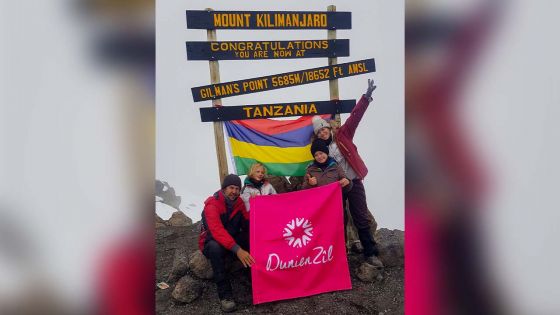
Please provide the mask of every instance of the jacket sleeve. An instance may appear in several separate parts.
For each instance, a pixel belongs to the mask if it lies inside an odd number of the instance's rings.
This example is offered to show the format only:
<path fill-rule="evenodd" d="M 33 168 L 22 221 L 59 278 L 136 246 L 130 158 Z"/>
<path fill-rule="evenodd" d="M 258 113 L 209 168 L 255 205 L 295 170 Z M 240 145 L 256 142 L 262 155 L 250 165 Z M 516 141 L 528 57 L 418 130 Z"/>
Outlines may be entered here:
<path fill-rule="evenodd" d="M 249 200 L 251 196 L 249 189 L 247 189 L 247 186 L 245 186 L 240 196 L 243 201 L 245 205 L 246 211 L 249 211 L 250 209 L 250 205 Z"/>
<path fill-rule="evenodd" d="M 347 178 L 347 177 L 343 169 L 340 165 L 337 165 L 338 179 L 338 180 L 342 180 L 343 178 Z"/>
<path fill-rule="evenodd" d="M 340 128 L 338 132 L 346 134 L 349 139 L 353 139 L 356 130 L 363 116 L 369 105 L 368 99 L 363 95 L 362 96 L 350 114 L 349 118 L 346 121 Z"/>
<path fill-rule="evenodd" d="M 271 185 L 273 184 L 269 184 L 270 186 L 270 191 L 269 195 L 272 195 L 277 194 L 276 190 L 275 190 L 274 186 Z"/>
<path fill-rule="evenodd" d="M 302 190 L 311 188 L 313 186 L 309 185 L 308 181 L 308 177 L 311 177 L 311 174 L 308 172 L 306 172 L 306 175 L 304 177 L 301 188 Z"/>
<path fill-rule="evenodd" d="M 231 236 L 226 230 L 221 222 L 220 215 L 217 208 L 211 205 L 207 205 L 204 209 L 204 213 L 209 230 L 212 236 L 217 242 L 228 250 L 232 250 L 237 244 Z"/>

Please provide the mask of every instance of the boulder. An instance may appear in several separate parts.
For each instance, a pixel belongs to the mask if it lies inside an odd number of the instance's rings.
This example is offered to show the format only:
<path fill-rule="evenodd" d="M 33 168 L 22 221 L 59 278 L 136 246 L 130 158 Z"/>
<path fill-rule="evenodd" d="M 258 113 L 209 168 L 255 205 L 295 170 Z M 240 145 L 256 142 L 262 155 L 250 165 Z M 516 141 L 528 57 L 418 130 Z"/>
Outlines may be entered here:
<path fill-rule="evenodd" d="M 356 269 L 356 275 L 361 281 L 366 282 L 373 282 L 377 280 L 381 280 L 383 277 L 382 272 L 383 274 L 383 268 L 379 267 L 375 267 L 369 264 L 364 262 Z"/>
<path fill-rule="evenodd" d="M 283 176 L 268 176 L 268 180 L 272 186 L 273 186 L 277 193 L 284 193 L 289 191 L 289 183 L 287 179 Z"/>
<path fill-rule="evenodd" d="M 175 250 L 175 254 L 173 262 L 172 269 L 169 275 L 167 282 L 174 282 L 186 275 L 189 268 L 189 256 L 187 250 L 183 248 L 178 248 Z"/>
<path fill-rule="evenodd" d="M 189 268 L 195 276 L 201 279 L 211 279 L 213 276 L 213 270 L 209 261 L 199 249 L 189 256 L 189 265 L 188 263 Z"/>
<path fill-rule="evenodd" d="M 155 227 L 157 228 L 161 228 L 166 226 L 166 221 L 162 219 L 162 218 L 158 216 L 160 215 L 155 214 Z"/>
<path fill-rule="evenodd" d="M 399 230 L 390 230 L 385 228 L 381 228 L 376 232 L 375 237 L 379 251 L 379 255 L 378 257 L 383 263 L 385 267 L 404 266 L 404 232 Z"/>
<path fill-rule="evenodd" d="M 290 184 L 288 188 L 289 188 L 289 191 L 296 191 L 301 190 L 304 180 L 304 177 L 302 176 L 290 176 L 289 179 Z"/>
<path fill-rule="evenodd" d="M 183 303 L 190 303 L 195 300 L 201 295 L 202 291 L 202 285 L 200 281 L 193 278 L 187 275 L 179 280 L 176 285 L 172 293 L 172 297 L 176 300 Z"/>
<path fill-rule="evenodd" d="M 177 211 L 172 214 L 171 218 L 167 221 L 168 225 L 173 226 L 187 226 L 192 225 L 192 220 L 186 216 L 183 212 L 179 211 Z"/>

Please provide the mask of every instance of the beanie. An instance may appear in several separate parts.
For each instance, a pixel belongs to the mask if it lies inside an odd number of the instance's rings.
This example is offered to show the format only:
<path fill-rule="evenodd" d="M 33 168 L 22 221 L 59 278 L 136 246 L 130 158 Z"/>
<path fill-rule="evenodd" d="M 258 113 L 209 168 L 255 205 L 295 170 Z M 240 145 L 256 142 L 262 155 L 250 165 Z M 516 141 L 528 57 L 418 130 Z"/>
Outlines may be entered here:
<path fill-rule="evenodd" d="M 311 152 L 314 157 L 316 155 L 314 154 L 318 151 L 324 152 L 324 153 L 328 155 L 329 153 L 329 149 L 327 144 L 324 140 L 320 139 L 315 139 L 312 144 L 311 147 Z"/>
<path fill-rule="evenodd" d="M 325 120 L 319 116 L 314 116 L 312 119 L 314 133 L 315 135 L 323 128 L 331 128 L 331 125 Z"/>
<path fill-rule="evenodd" d="M 240 189 L 241 187 L 241 181 L 240 177 L 234 174 L 228 174 L 224 179 L 222 183 L 221 188 L 224 189 L 229 186 L 231 185 L 238 186 Z"/>

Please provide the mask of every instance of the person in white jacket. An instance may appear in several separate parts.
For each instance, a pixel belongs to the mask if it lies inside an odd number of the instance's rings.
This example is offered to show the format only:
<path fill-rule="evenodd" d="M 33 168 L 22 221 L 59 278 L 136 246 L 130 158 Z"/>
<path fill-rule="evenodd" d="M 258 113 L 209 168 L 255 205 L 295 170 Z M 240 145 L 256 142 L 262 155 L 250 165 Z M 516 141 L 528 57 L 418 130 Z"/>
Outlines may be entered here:
<path fill-rule="evenodd" d="M 246 178 L 244 182 L 244 186 L 241 192 L 241 197 L 245 204 L 247 211 L 250 211 L 249 199 L 254 196 L 259 195 L 271 195 L 277 193 L 274 188 L 266 178 L 266 169 L 264 165 L 260 163 L 254 163 L 250 168 Z"/>

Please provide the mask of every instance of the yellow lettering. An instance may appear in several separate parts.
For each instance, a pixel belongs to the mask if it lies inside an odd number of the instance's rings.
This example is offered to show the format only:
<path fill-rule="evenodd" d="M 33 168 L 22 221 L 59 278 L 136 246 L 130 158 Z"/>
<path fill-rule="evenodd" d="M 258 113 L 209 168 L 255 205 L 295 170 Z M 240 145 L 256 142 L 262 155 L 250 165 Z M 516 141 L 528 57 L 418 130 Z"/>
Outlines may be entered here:
<path fill-rule="evenodd" d="M 315 105 L 316 104 L 312 103 L 309 108 L 309 112 L 308 113 L 310 114 L 315 113 L 313 114 L 317 114 L 317 110 Z"/>
<path fill-rule="evenodd" d="M 214 92 L 215 96 L 219 96 L 221 95 L 219 86 L 214 86 Z"/>
<path fill-rule="evenodd" d="M 215 14 L 213 15 L 214 21 L 214 26 L 216 27 L 220 27 L 222 26 L 221 15 L 222 14 Z"/>
<path fill-rule="evenodd" d="M 245 112 L 246 110 L 246 116 L 247 118 L 251 118 L 251 113 L 250 115 L 251 107 L 244 107 L 242 108 Z"/>
<path fill-rule="evenodd" d="M 363 72 L 367 72 L 368 70 L 366 66 L 365 62 L 361 63 L 361 64 L 363 71 Z"/>
<path fill-rule="evenodd" d="M 264 106 L 263 109 L 263 115 L 266 117 L 271 116 L 273 113 L 273 108 L 272 110 L 271 106 Z"/>
<path fill-rule="evenodd" d="M 320 27 L 321 23 L 320 25 L 320 15 L 316 14 L 315 13 L 313 21 L 313 25 L 316 27 Z"/>
<path fill-rule="evenodd" d="M 276 14 L 275 17 L 275 22 L 277 27 L 284 27 L 285 21 L 285 16 L 282 14 Z"/>
<path fill-rule="evenodd" d="M 323 27 L 327 27 L 327 15 L 325 14 L 321 14 L 321 25 L 319 26 Z"/>
<path fill-rule="evenodd" d="M 282 116 L 281 109 L 282 111 L 282 107 L 281 105 L 278 105 L 274 106 L 275 111 L 274 114 L 276 116 Z"/>
<path fill-rule="evenodd" d="M 358 72 L 357 64 L 349 64 L 348 69 L 348 74 L 353 74 Z"/>
<path fill-rule="evenodd" d="M 255 107 L 254 110 L 254 117 L 262 117 L 262 113 L 258 107 Z"/>
<path fill-rule="evenodd" d="M 293 20 L 293 26 L 297 26 L 298 27 L 300 26 L 299 15 L 297 14 L 292 14 Z"/>
<path fill-rule="evenodd" d="M 263 14 L 257 14 L 256 17 L 256 21 L 257 27 L 264 27 L 263 18 Z"/>
<path fill-rule="evenodd" d="M 289 115 L 293 115 L 293 113 L 292 109 L 288 104 L 285 109 L 284 115 L 286 116 Z"/>

